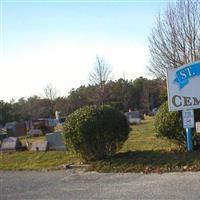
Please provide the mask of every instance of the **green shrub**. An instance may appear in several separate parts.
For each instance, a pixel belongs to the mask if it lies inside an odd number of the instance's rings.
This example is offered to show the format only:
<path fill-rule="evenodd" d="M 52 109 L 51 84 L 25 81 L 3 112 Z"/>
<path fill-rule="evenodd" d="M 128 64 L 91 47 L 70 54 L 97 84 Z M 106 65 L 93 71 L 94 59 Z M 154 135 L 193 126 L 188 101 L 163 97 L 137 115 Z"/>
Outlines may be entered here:
<path fill-rule="evenodd" d="M 169 113 L 167 101 L 160 107 L 155 119 L 155 128 L 158 136 L 167 137 L 168 139 L 172 139 L 181 144 L 181 145 L 185 145 L 186 137 L 186 135 L 183 128 L 182 121 L 181 112 L 170 112 Z"/>
<path fill-rule="evenodd" d="M 105 158 L 107 156 L 113 155 L 120 147 L 127 138 L 129 131 L 129 126 L 126 117 L 120 112 L 110 107 L 106 106 L 86 106 L 75 111 L 75 112 L 68 116 L 64 126 L 64 132 L 66 140 L 66 143 L 70 149 L 81 154 L 84 159 L 89 160 L 97 160 Z"/>
<path fill-rule="evenodd" d="M 169 139 L 173 140 L 183 147 L 186 147 L 186 133 L 184 128 L 183 127 L 182 117 L 182 113 L 181 111 L 177 112 L 169 112 L 168 105 L 166 101 L 161 107 L 160 107 L 155 119 L 155 127 L 157 135 L 158 136 L 165 137 Z M 200 149 L 200 134 L 195 133 L 195 131 L 193 128 L 193 139 L 194 149 Z M 195 110 L 195 120 L 199 120 L 200 118 L 199 114 L 199 110 Z"/>

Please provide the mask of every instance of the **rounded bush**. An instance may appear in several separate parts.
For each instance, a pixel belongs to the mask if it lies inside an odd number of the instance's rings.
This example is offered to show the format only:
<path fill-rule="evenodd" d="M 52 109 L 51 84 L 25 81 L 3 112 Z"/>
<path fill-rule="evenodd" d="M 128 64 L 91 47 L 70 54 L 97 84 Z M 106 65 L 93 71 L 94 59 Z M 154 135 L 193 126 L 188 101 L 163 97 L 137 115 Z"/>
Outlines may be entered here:
<path fill-rule="evenodd" d="M 120 112 L 110 107 L 96 106 L 87 106 L 77 110 L 69 116 L 66 120 L 63 131 L 66 139 L 66 143 L 68 148 L 76 152 L 80 153 L 85 160 L 97 160 L 105 158 L 107 156 L 113 155 L 120 147 L 127 138 L 129 131 L 129 126 L 126 117 Z"/>
<path fill-rule="evenodd" d="M 156 132 L 158 136 L 166 137 L 166 138 L 175 140 L 177 142 L 182 145 L 185 145 L 186 141 L 186 135 L 184 131 L 182 123 L 182 119 L 181 112 L 169 112 L 168 105 L 166 101 L 159 109 L 159 110 L 155 118 L 155 126 Z"/>
<path fill-rule="evenodd" d="M 182 117 L 182 113 L 181 111 L 177 112 L 169 112 L 168 105 L 166 101 L 161 107 L 160 107 L 155 119 L 155 127 L 157 135 L 158 136 L 165 137 L 173 140 L 183 147 L 186 147 L 186 133 L 184 128 L 183 127 Z M 193 141 L 194 149 L 196 150 L 200 150 L 200 134 L 196 133 L 194 129 L 193 130 Z M 195 110 L 195 119 L 197 122 L 200 118 L 200 114 L 199 110 Z"/>

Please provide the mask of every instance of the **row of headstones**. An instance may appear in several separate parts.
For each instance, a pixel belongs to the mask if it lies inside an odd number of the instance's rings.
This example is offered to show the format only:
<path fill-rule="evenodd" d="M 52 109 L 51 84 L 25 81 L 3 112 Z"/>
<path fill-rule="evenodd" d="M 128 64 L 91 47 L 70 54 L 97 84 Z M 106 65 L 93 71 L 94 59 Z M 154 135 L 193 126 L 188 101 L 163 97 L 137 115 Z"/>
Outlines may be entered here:
<path fill-rule="evenodd" d="M 62 151 L 66 151 L 66 146 L 64 143 L 62 135 L 60 132 L 53 132 L 55 133 L 50 133 L 46 134 L 46 141 L 34 141 L 31 145 L 27 139 L 26 140 L 26 146 L 28 150 L 33 151 L 42 151 L 53 150 Z M 22 144 L 18 137 L 9 137 L 8 138 L 4 138 L 1 145 L 0 150 L 3 152 L 15 151 L 22 150 Z"/>

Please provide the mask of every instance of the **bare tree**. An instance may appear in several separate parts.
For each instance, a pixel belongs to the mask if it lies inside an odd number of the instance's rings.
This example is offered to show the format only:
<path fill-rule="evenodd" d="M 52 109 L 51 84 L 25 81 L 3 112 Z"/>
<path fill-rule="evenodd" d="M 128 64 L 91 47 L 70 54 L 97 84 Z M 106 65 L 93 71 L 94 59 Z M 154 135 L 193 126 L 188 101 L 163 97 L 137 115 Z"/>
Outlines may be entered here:
<path fill-rule="evenodd" d="M 98 104 L 104 104 L 106 100 L 106 94 L 107 96 L 106 87 L 106 83 L 111 79 L 111 75 L 112 71 L 111 68 L 105 61 L 102 57 L 97 56 L 96 59 L 96 63 L 95 63 L 93 71 L 89 74 L 89 80 L 92 85 L 96 85 L 97 87 L 97 92 L 95 96 L 94 94 L 94 98 L 96 98 Z"/>
<path fill-rule="evenodd" d="M 47 110 L 48 108 L 49 117 L 54 117 L 54 111 L 55 101 L 58 95 L 58 90 L 55 88 L 50 84 L 48 84 L 44 89 L 44 94 L 46 102 Z"/>
<path fill-rule="evenodd" d="M 58 94 L 58 90 L 55 88 L 50 84 L 46 85 L 46 87 L 44 88 L 44 92 L 45 98 L 51 100 L 52 101 L 56 99 Z"/>
<path fill-rule="evenodd" d="M 200 59 L 200 0 L 180 0 L 173 4 L 169 4 L 166 10 L 162 15 L 160 13 L 157 19 L 155 28 L 153 29 L 151 34 L 149 38 L 149 47 L 151 56 L 150 65 L 148 68 L 151 73 L 155 76 L 161 78 L 165 78 L 166 74 L 166 69 L 169 67 L 173 67 L 175 68 L 188 63 L 193 62 Z"/>
<path fill-rule="evenodd" d="M 101 86 L 105 84 L 111 77 L 111 73 L 112 71 L 110 67 L 105 61 L 102 57 L 97 56 L 96 59 L 96 63 L 95 63 L 93 71 L 89 74 L 89 81 L 93 84 Z"/>

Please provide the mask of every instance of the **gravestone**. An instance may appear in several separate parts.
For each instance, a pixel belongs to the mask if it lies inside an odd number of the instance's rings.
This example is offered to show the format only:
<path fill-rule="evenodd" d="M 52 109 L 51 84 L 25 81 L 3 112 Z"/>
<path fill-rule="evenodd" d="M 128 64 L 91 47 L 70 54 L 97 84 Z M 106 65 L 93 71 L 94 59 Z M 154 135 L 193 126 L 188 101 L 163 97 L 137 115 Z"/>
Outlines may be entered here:
<path fill-rule="evenodd" d="M 3 141 L 3 139 L 7 138 L 8 136 L 7 132 L 5 132 L 7 131 L 1 128 L 0 129 L 0 143 L 4 142 Z"/>
<path fill-rule="evenodd" d="M 127 118 L 127 120 L 130 121 L 128 122 L 132 124 L 133 123 L 140 124 L 141 122 L 140 112 L 138 111 L 129 111 L 131 112 L 126 112 L 125 115 Z"/>
<path fill-rule="evenodd" d="M 9 138 L 4 138 L 1 146 L 1 150 L 2 152 L 6 152 L 20 150 L 22 146 L 21 142 L 18 138 L 14 137 L 7 137 Z"/>
<path fill-rule="evenodd" d="M 30 132 L 29 130 L 28 135 L 33 136 L 38 136 L 42 135 L 42 131 L 39 129 L 30 129 Z"/>
<path fill-rule="evenodd" d="M 33 142 L 30 150 L 33 151 L 47 151 L 48 147 L 48 142 L 46 141 L 37 141 Z"/>
<path fill-rule="evenodd" d="M 1 143 L 4 141 L 2 140 L 8 137 L 7 133 L 0 133 L 0 143 Z"/>
<path fill-rule="evenodd" d="M 10 137 L 14 137 L 25 136 L 26 134 L 26 124 L 23 122 L 10 122 L 6 123 L 5 127 L 6 131 Z"/>
<path fill-rule="evenodd" d="M 46 134 L 46 137 L 49 145 L 49 149 L 51 150 L 66 151 L 66 145 L 64 143 L 62 135 L 60 132 L 53 132 L 55 133 L 50 133 Z"/>

